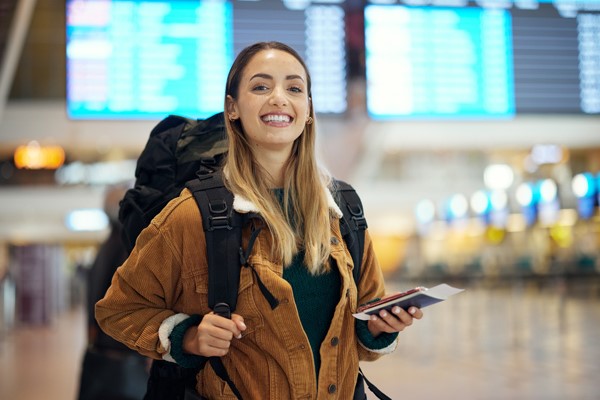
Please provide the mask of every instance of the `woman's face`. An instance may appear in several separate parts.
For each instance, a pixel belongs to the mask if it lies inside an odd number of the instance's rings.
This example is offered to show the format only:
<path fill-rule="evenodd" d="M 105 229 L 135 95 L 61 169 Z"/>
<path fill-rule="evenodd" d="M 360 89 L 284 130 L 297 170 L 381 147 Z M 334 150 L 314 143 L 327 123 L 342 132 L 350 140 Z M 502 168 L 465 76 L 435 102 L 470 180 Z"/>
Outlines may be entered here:
<path fill-rule="evenodd" d="M 306 121 L 310 113 L 310 101 L 308 94 L 306 71 L 297 59 L 285 51 L 271 49 L 260 52 L 253 56 L 244 70 L 240 81 L 237 100 L 228 96 L 227 103 L 228 118 L 240 119 L 246 138 L 254 150 L 291 151 L 293 142 L 301 135 L 305 127 Z"/>

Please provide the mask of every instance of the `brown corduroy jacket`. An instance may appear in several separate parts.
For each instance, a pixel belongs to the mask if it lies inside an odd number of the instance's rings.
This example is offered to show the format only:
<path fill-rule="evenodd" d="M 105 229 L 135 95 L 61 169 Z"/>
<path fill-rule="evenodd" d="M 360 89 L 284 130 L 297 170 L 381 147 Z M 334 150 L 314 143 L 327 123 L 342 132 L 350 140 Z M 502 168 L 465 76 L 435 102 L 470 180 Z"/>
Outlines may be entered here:
<path fill-rule="evenodd" d="M 360 280 L 357 290 L 352 274 L 353 264 L 338 227 L 341 213 L 330 195 L 329 201 L 333 216 L 331 226 L 332 258 L 338 266 L 341 279 L 341 291 L 330 328 L 320 348 L 321 366 L 317 385 L 312 352 L 297 311 L 291 286 L 282 277 L 283 265 L 270 257 L 270 235 L 266 228 L 261 231 L 254 245 L 249 261 L 269 291 L 281 302 L 273 311 L 262 294 L 250 268 L 242 268 L 236 313 L 242 316 L 247 327 L 241 339 L 233 339 L 229 353 L 222 359 L 228 374 L 245 399 L 352 399 L 360 360 L 372 361 L 395 348 L 396 342 L 382 350 L 368 350 L 357 338 L 353 314 L 357 306 L 384 295 L 384 280 L 367 231 Z M 96 318 L 104 331 L 129 347 L 150 358 L 171 360 L 169 335 L 175 325 L 191 314 L 205 315 L 211 311 L 207 304 L 208 277 L 205 240 L 199 210 L 190 192 L 186 189 L 164 209 L 140 235 L 130 256 L 114 275 L 111 285 L 104 298 L 96 304 Z M 236 399 L 228 386 L 208 365 L 198 373 L 197 391 L 209 399 Z M 233 206 L 240 212 L 254 211 L 252 204 L 237 195 Z M 250 235 L 249 228 L 244 231 L 244 244 Z"/>

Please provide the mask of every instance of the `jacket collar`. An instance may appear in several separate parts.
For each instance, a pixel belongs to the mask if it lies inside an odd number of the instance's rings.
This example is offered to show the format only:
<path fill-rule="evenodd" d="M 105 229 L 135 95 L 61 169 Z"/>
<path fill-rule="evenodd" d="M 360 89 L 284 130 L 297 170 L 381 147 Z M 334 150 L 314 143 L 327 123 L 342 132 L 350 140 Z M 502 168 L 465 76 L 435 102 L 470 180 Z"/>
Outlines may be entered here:
<path fill-rule="evenodd" d="M 259 213 L 258 207 L 252 202 L 243 196 L 239 194 L 234 194 L 233 209 L 242 214 L 247 213 Z M 327 198 L 329 208 L 337 218 L 341 218 L 344 215 L 335 201 L 331 193 L 328 189 L 324 188 L 322 189 L 325 190 Z"/>

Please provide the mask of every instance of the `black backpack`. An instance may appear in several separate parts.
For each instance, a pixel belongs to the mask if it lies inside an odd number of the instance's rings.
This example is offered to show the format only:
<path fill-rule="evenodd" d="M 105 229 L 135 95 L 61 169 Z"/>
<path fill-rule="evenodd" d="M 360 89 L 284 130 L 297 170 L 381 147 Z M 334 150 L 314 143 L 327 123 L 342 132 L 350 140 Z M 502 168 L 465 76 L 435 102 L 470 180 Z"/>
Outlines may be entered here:
<path fill-rule="evenodd" d="M 178 196 L 188 181 L 194 179 L 198 171 L 212 171 L 217 170 L 227 151 L 227 141 L 222 112 L 204 120 L 196 120 L 173 115 L 167 117 L 158 123 L 151 132 L 145 147 L 137 161 L 134 187 L 127 191 L 120 204 L 119 219 L 123 226 L 123 240 L 129 252 L 133 249 L 138 235 L 163 208 L 169 201 Z"/>
<path fill-rule="evenodd" d="M 223 112 L 202 121 L 171 115 L 159 122 L 152 130 L 148 141 L 137 162 L 134 187 L 128 190 L 120 203 L 119 219 L 123 227 L 123 240 L 128 251 L 132 250 L 138 235 L 164 207 L 169 201 L 178 196 L 185 186 L 192 191 L 202 213 L 208 249 L 209 273 L 213 272 L 210 265 L 226 265 L 239 273 L 239 244 L 228 244 L 233 250 L 227 251 L 224 242 L 241 235 L 242 216 L 232 210 L 233 196 L 224 186 L 221 176 L 221 164 L 227 152 L 227 138 L 225 133 Z M 360 198 L 351 186 L 337 179 L 336 184 L 336 201 L 344 214 L 340 222 L 341 232 L 354 261 L 354 278 L 357 283 L 360 276 L 360 268 L 364 247 L 364 231 L 367 227 Z M 228 286 L 234 289 L 231 294 L 225 297 L 226 301 L 214 301 L 216 293 L 221 294 L 228 291 L 222 287 L 217 288 L 211 283 L 218 281 L 221 268 L 215 270 L 214 277 L 209 284 L 209 306 L 213 307 L 216 303 L 225 302 L 235 309 L 239 277 Z M 211 262 L 211 258 L 221 260 L 221 253 L 228 253 L 227 262 Z M 222 223 L 237 224 L 232 233 L 231 226 L 224 230 L 219 229 Z M 228 279 L 237 274 L 232 272 Z M 216 239 L 215 234 L 222 236 Z M 218 244 L 211 246 L 212 241 Z"/>
<path fill-rule="evenodd" d="M 128 250 L 132 250 L 138 235 L 164 207 L 169 201 L 178 196 L 184 187 L 190 189 L 201 211 L 207 246 L 207 257 L 209 272 L 208 296 L 209 306 L 216 312 L 226 316 L 235 310 L 239 283 L 240 268 L 246 264 L 246 260 L 251 250 L 251 243 L 245 251 L 241 245 L 241 233 L 244 226 L 257 215 L 239 214 L 233 210 L 233 195 L 224 186 L 221 174 L 221 165 L 227 150 L 227 138 L 225 133 L 223 113 L 218 113 L 204 120 L 199 120 L 170 115 L 158 123 L 151 132 L 149 139 L 137 162 L 134 187 L 128 190 L 120 204 L 119 219 L 123 226 L 123 240 Z M 342 235 L 354 261 L 354 278 L 358 286 L 362 256 L 364 251 L 364 232 L 367 226 L 360 199 L 350 184 L 337 180 L 334 196 L 343 214 L 340 224 Z M 145 400 L 164 399 L 184 399 L 186 388 L 193 385 L 197 370 L 186 370 L 173 363 L 154 360 Z M 239 393 L 229 378 L 219 358 L 210 358 L 209 362 L 219 376 L 228 383 L 239 398 Z M 273 308 L 277 306 L 277 300 L 268 292 L 257 275 L 259 287 Z M 371 390 L 377 391 L 370 383 L 365 379 Z"/>

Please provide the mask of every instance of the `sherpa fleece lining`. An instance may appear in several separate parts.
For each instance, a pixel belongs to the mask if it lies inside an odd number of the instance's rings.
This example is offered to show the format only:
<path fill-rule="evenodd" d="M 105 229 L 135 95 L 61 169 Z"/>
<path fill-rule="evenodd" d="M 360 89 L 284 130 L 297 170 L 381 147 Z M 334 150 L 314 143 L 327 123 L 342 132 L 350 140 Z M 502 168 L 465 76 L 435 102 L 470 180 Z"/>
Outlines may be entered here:
<path fill-rule="evenodd" d="M 171 316 L 164 320 L 159 327 L 158 334 L 161 345 L 166 351 L 162 356 L 164 360 L 172 362 L 176 362 L 170 354 L 171 350 L 171 342 L 169 338 L 174 328 L 185 319 L 189 318 L 189 315 L 184 313 L 179 313 Z"/>
<path fill-rule="evenodd" d="M 249 213 L 251 212 L 258 213 L 259 211 L 256 205 L 252 202 L 243 196 L 238 194 L 234 194 L 234 198 L 233 207 L 237 212 L 242 213 Z M 344 215 L 335 201 L 330 191 L 326 189 L 326 194 L 329 208 L 333 211 L 337 218 L 340 218 Z"/>

